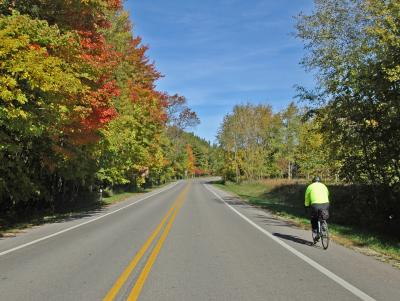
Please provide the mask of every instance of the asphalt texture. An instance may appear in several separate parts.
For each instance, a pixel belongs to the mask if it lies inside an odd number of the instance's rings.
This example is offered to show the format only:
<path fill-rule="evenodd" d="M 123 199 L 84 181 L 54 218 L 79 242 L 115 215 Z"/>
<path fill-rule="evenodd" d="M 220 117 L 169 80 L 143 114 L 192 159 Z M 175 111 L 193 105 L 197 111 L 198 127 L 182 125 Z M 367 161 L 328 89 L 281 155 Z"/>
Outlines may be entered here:
<path fill-rule="evenodd" d="M 101 210 L 86 213 L 70 219 L 29 229 L 15 237 L 0 239 L 0 300 L 58 300 L 276 300 L 400 300 L 400 270 L 380 261 L 332 243 L 327 251 L 311 244 L 311 234 L 273 217 L 266 211 L 250 206 L 228 193 L 222 191 L 207 183 L 207 179 L 176 182 L 145 196 L 136 197 Z M 110 299 L 109 292 L 135 257 L 139 259 L 117 290 L 115 296 Z M 148 248 L 142 251 L 147 242 Z"/>

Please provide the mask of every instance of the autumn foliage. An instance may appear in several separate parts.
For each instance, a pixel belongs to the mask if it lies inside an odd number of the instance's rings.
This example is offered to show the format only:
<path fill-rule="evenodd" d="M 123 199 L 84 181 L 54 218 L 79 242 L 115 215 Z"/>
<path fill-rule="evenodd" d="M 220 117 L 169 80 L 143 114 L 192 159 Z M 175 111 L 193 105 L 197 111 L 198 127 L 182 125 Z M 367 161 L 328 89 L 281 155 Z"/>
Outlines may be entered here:
<path fill-rule="evenodd" d="M 120 0 L 5 0 L 0 2 L 0 159 L 0 212 L 25 211 L 31 207 L 49 206 L 53 208 L 62 205 L 65 200 L 74 200 L 83 192 L 94 192 L 100 187 L 122 185 L 140 186 L 147 182 L 159 182 L 175 176 L 171 151 L 172 143 L 166 132 L 167 128 L 174 117 L 169 113 L 177 106 L 167 94 L 156 90 L 155 81 L 162 77 L 146 55 L 147 47 L 143 45 L 140 37 L 134 36 L 128 14 L 124 11 Z M 186 105 L 186 100 L 178 104 L 186 112 L 181 116 L 189 122 L 198 123 L 197 116 Z M 187 167 L 194 173 L 193 164 Z M 189 156 L 192 164 L 194 158 Z"/>

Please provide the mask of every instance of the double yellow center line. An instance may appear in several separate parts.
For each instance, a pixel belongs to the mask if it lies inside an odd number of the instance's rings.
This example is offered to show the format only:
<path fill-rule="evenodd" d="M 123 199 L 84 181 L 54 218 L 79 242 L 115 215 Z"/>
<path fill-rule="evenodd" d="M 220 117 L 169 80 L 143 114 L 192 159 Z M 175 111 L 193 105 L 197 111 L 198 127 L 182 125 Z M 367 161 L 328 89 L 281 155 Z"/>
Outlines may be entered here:
<path fill-rule="evenodd" d="M 190 186 L 187 185 L 170 208 L 160 223 L 145 243 L 137 253 L 114 284 L 113 286 L 104 298 L 103 301 L 110 301 L 114 300 L 118 293 L 146 252 L 160 232 L 166 223 L 167 223 L 165 228 L 151 253 L 132 290 L 127 300 L 132 301 L 137 300 L 153 265 L 169 232 L 176 217 L 186 198 Z"/>

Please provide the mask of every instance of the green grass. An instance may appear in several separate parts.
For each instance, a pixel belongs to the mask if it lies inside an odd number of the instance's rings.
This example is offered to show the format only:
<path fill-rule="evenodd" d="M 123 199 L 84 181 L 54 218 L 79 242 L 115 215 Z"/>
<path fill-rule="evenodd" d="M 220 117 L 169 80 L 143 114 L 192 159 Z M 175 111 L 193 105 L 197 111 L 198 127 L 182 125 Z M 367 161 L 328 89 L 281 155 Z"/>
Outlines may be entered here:
<path fill-rule="evenodd" d="M 286 220 L 288 220 L 305 229 L 310 229 L 310 223 L 308 218 L 305 213 L 302 199 L 290 197 L 294 195 L 299 197 L 299 191 L 287 191 L 284 186 L 288 182 L 283 183 L 275 180 L 276 181 L 268 181 L 237 184 L 228 182 L 224 184 L 220 183 L 215 183 L 214 185 L 224 190 L 234 193 L 251 204 L 257 206 L 267 209 L 276 215 Z M 336 242 L 349 247 L 356 248 L 365 254 L 378 256 L 381 260 L 392 260 L 396 266 L 400 267 L 400 241 L 393 237 L 388 237 L 382 234 L 366 231 L 353 226 L 329 223 L 331 235 Z M 295 181 L 289 185 L 293 188 Z M 302 190 L 304 187 L 300 185 Z"/>
<path fill-rule="evenodd" d="M 144 191 L 142 192 L 123 192 L 115 194 L 109 197 L 103 197 L 102 202 L 107 205 L 113 204 L 118 202 L 123 201 L 131 197 L 147 192 L 148 191 Z"/>

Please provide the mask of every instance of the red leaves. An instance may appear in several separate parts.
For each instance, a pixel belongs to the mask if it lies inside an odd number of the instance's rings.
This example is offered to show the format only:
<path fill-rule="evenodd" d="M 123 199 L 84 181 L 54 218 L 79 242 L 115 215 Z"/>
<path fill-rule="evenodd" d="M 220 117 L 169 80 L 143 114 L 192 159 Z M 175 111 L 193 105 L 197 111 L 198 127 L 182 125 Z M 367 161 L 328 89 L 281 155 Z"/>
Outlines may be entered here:
<path fill-rule="evenodd" d="M 81 58 L 94 68 L 98 69 L 100 74 L 104 74 L 105 72 L 110 73 L 112 72 L 113 68 L 115 68 L 122 59 L 122 54 L 114 51 L 111 45 L 107 44 L 105 37 L 97 32 L 83 31 L 79 31 L 81 48 L 82 53 Z"/>
<path fill-rule="evenodd" d="M 39 44 L 33 43 L 29 45 L 29 48 L 32 50 L 40 50 L 41 48 L 41 46 Z"/>
<path fill-rule="evenodd" d="M 83 121 L 83 123 L 86 127 L 87 129 L 92 130 L 96 130 L 100 128 L 103 125 L 107 123 L 114 118 L 117 114 L 116 110 L 112 107 L 108 108 L 98 108 L 94 107 L 90 116 Z"/>
<path fill-rule="evenodd" d="M 205 170 L 199 168 L 195 168 L 194 172 L 195 176 L 203 176 L 208 174 L 209 173 Z"/>
<path fill-rule="evenodd" d="M 118 115 L 114 107 L 111 106 L 111 101 L 113 97 L 119 96 L 120 92 L 119 88 L 117 86 L 115 81 L 109 81 L 101 80 L 105 82 L 98 89 L 91 92 L 87 95 L 87 100 L 91 107 L 91 113 L 82 122 L 86 129 L 90 131 L 96 130 L 100 128 Z"/>
<path fill-rule="evenodd" d="M 143 110 L 149 124 L 157 124 L 164 127 L 168 117 L 166 111 L 167 105 L 168 107 L 167 95 L 155 90 L 155 81 L 161 77 L 160 73 L 155 68 L 154 64 L 150 63 L 148 58 L 146 56 L 147 46 L 141 45 L 141 37 L 137 37 L 131 39 L 131 40 L 125 54 L 124 59 L 132 68 L 131 80 L 129 81 L 128 86 L 130 97 L 134 105 L 139 106 Z"/>
<path fill-rule="evenodd" d="M 32 50 L 36 51 L 40 53 L 43 53 L 41 54 L 45 57 L 48 57 L 49 55 L 49 48 L 51 48 L 50 46 L 46 47 L 46 48 L 36 43 L 31 43 L 33 44 L 29 44 L 29 46 L 28 46 L 30 50 Z"/>
<path fill-rule="evenodd" d="M 134 78 L 134 83 L 148 89 L 155 89 L 155 81 L 159 79 L 161 75 L 156 69 L 153 63 L 149 63 L 149 59 L 147 58 L 145 54 L 149 47 L 141 45 L 141 37 L 137 37 L 132 39 L 125 55 L 125 60 L 131 64 L 135 71 Z"/>
<path fill-rule="evenodd" d="M 81 58 L 90 68 L 94 72 L 94 76 L 99 76 L 98 80 L 91 83 L 91 89 L 84 98 L 86 106 L 90 108 L 90 112 L 81 122 L 83 127 L 81 130 L 87 133 L 88 137 L 95 135 L 95 132 L 117 116 L 117 112 L 112 105 L 112 98 L 120 96 L 120 90 L 115 80 L 111 80 L 115 67 L 119 64 L 122 59 L 122 54 L 114 51 L 111 45 L 107 44 L 104 36 L 98 32 L 86 31 L 79 31 L 81 50 Z"/>
<path fill-rule="evenodd" d="M 107 1 L 108 7 L 109 9 L 114 10 L 118 10 L 122 9 L 122 1 L 120 0 L 109 0 Z"/>

